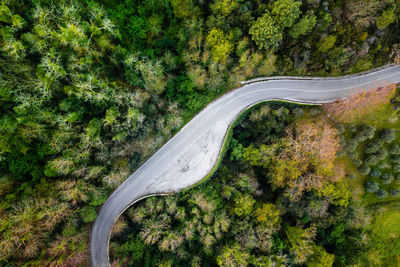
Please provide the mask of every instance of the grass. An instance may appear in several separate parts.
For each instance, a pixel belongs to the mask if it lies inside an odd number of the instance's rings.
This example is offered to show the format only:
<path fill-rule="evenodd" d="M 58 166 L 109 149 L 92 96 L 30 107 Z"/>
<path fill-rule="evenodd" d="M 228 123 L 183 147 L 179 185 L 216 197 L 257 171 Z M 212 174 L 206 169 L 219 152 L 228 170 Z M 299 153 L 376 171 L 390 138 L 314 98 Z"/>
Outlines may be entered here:
<path fill-rule="evenodd" d="M 400 266 L 400 216 L 399 203 L 396 203 L 384 206 L 375 210 L 374 214 L 373 221 L 368 230 L 369 234 L 369 245 L 368 258 L 370 262 L 377 266 Z"/>

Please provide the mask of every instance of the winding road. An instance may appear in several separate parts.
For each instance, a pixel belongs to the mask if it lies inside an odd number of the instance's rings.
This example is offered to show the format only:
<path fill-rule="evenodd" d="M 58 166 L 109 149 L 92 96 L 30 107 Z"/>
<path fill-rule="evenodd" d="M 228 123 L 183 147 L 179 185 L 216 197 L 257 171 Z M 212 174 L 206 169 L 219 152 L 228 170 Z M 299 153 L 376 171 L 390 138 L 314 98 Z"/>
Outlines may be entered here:
<path fill-rule="evenodd" d="M 238 115 L 251 106 L 264 101 L 275 100 L 283 100 L 293 102 L 318 104 L 331 102 L 362 90 L 368 90 L 378 87 L 400 82 L 400 65 L 390 65 L 383 68 L 355 75 L 336 78 L 278 77 L 260 78 L 244 82 L 242 86 L 220 97 L 205 108 L 188 123 L 172 138 L 154 154 L 123 183 L 112 194 L 103 206 L 95 222 L 91 232 L 90 249 L 90 260 L 93 267 L 104 267 L 109 266 L 109 255 L 108 250 L 110 234 L 113 226 L 119 215 L 134 203 L 146 197 L 174 193 L 193 185 L 202 180 L 213 168 L 217 161 L 229 127 Z"/>

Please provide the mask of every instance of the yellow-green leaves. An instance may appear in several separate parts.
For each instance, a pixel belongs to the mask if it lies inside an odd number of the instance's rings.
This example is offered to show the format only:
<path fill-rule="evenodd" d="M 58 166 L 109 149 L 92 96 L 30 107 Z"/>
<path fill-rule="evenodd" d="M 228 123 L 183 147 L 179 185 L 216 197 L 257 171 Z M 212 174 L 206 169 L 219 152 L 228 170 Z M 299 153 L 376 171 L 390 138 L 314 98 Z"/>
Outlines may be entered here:
<path fill-rule="evenodd" d="M 232 41 L 233 37 L 233 33 L 225 34 L 222 30 L 215 28 L 213 28 L 209 33 L 207 36 L 207 41 L 209 45 L 211 48 L 212 59 L 219 63 L 226 63 L 227 60 L 229 55 L 233 50 L 234 47 Z"/>
<path fill-rule="evenodd" d="M 279 210 L 274 204 L 270 203 L 264 203 L 261 208 L 257 208 L 255 211 L 255 215 L 257 219 L 257 221 L 270 227 L 272 227 L 276 225 L 279 221 L 280 216 L 280 212 Z"/>
<path fill-rule="evenodd" d="M 277 24 L 271 16 L 269 12 L 266 12 L 263 16 L 259 17 L 255 23 L 254 22 L 249 31 L 250 35 L 252 36 L 252 40 L 255 41 L 259 49 L 272 49 L 277 47 L 279 42 L 283 39 L 282 30 Z"/>
<path fill-rule="evenodd" d="M 291 27 L 295 21 L 300 16 L 301 12 L 300 10 L 301 2 L 292 0 L 276 0 L 278 1 L 274 2 L 273 7 L 271 12 L 274 17 L 274 19 L 282 28 Z"/>

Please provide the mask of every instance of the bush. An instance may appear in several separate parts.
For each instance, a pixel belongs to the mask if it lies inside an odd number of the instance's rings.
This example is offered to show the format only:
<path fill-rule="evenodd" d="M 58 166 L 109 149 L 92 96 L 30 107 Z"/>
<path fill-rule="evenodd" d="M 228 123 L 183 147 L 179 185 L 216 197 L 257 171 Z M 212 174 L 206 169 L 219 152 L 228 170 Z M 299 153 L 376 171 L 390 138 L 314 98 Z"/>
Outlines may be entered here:
<path fill-rule="evenodd" d="M 369 166 L 374 166 L 378 164 L 379 160 L 379 158 L 375 155 L 371 155 L 367 157 L 364 162 Z"/>
<path fill-rule="evenodd" d="M 386 198 L 388 194 L 387 191 L 383 190 L 384 189 L 379 189 L 376 193 L 377 197 L 381 199 L 385 198 L 385 196 Z"/>
<path fill-rule="evenodd" d="M 366 125 L 361 127 L 360 128 L 357 133 L 354 137 L 358 142 L 362 142 L 369 139 L 373 138 L 375 133 L 376 129 L 374 126 Z"/>
<path fill-rule="evenodd" d="M 347 142 L 346 149 L 348 152 L 352 152 L 356 150 L 357 148 L 359 143 L 358 142 L 356 139 L 351 139 Z"/>
<path fill-rule="evenodd" d="M 395 173 L 400 173 L 400 164 L 395 164 L 395 166 L 394 164 L 392 168 Z"/>
<path fill-rule="evenodd" d="M 400 157 L 398 156 L 393 156 L 395 157 L 391 157 L 390 160 L 391 162 L 396 164 L 400 164 Z"/>
<path fill-rule="evenodd" d="M 392 129 L 384 129 L 380 131 L 379 135 L 382 140 L 387 143 L 390 143 L 394 141 L 396 137 L 395 131 Z"/>
<path fill-rule="evenodd" d="M 379 184 L 377 182 L 373 181 L 367 181 L 364 185 L 365 191 L 369 193 L 374 193 L 378 191 L 379 189 Z"/>
<path fill-rule="evenodd" d="M 380 177 L 381 176 L 381 172 L 377 169 L 372 169 L 369 174 L 371 177 L 376 178 Z"/>
<path fill-rule="evenodd" d="M 394 144 L 390 147 L 390 151 L 389 149 L 390 154 L 395 155 L 400 155 L 400 148 L 398 144 Z"/>
<path fill-rule="evenodd" d="M 361 166 L 363 162 L 361 161 L 363 160 L 357 159 L 353 160 L 353 162 L 354 166 L 359 167 Z"/>
<path fill-rule="evenodd" d="M 383 145 L 383 141 L 379 140 L 374 140 L 376 141 L 373 141 L 369 143 L 368 144 L 365 149 L 364 152 L 368 154 L 376 153 L 377 152 L 381 149 Z"/>
<path fill-rule="evenodd" d="M 394 197 L 396 197 L 400 195 L 400 190 L 398 189 L 393 189 L 390 191 L 390 195 Z"/>
<path fill-rule="evenodd" d="M 369 174 L 371 169 L 370 168 L 368 165 L 364 164 L 362 164 L 358 169 L 359 173 L 363 175 L 367 175 Z"/>
<path fill-rule="evenodd" d="M 387 158 L 388 155 L 388 151 L 386 149 L 382 149 L 380 150 L 376 153 L 376 157 L 381 161 Z"/>
<path fill-rule="evenodd" d="M 358 157 L 358 153 L 355 151 L 351 151 L 353 152 L 350 152 L 347 154 L 350 159 L 357 159 Z"/>
<path fill-rule="evenodd" d="M 389 184 L 394 180 L 394 176 L 392 174 L 384 173 L 381 178 L 383 183 L 385 184 Z"/>
<path fill-rule="evenodd" d="M 81 217 L 84 222 L 86 223 L 91 222 L 95 220 L 97 216 L 97 213 L 94 207 L 92 206 L 87 206 L 83 208 L 82 208 L 80 212 Z"/>

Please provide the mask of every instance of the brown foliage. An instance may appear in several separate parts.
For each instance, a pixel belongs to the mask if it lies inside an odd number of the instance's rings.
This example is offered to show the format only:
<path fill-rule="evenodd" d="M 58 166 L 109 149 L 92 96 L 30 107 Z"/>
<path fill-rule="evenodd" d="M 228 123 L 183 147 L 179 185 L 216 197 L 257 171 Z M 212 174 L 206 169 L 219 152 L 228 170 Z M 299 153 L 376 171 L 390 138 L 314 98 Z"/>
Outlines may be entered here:
<path fill-rule="evenodd" d="M 329 123 L 322 119 L 315 119 L 311 120 L 303 120 L 286 130 L 289 137 L 284 147 L 280 152 L 277 158 L 274 170 L 274 174 L 276 179 L 276 185 L 282 186 L 282 182 L 291 188 L 290 194 L 294 200 L 301 196 L 304 190 L 320 189 L 326 182 L 340 180 L 343 176 L 343 172 L 335 164 L 336 154 L 340 147 L 337 135 L 337 130 L 330 125 Z"/>
<path fill-rule="evenodd" d="M 374 90 L 360 92 L 360 93 L 352 95 L 344 99 L 339 100 L 332 103 L 324 104 L 323 107 L 324 111 L 331 116 L 336 120 L 340 122 L 352 122 L 381 108 L 385 104 L 390 103 L 390 101 L 393 96 L 395 89 L 395 85 L 391 85 L 384 87 L 380 87 Z"/>

